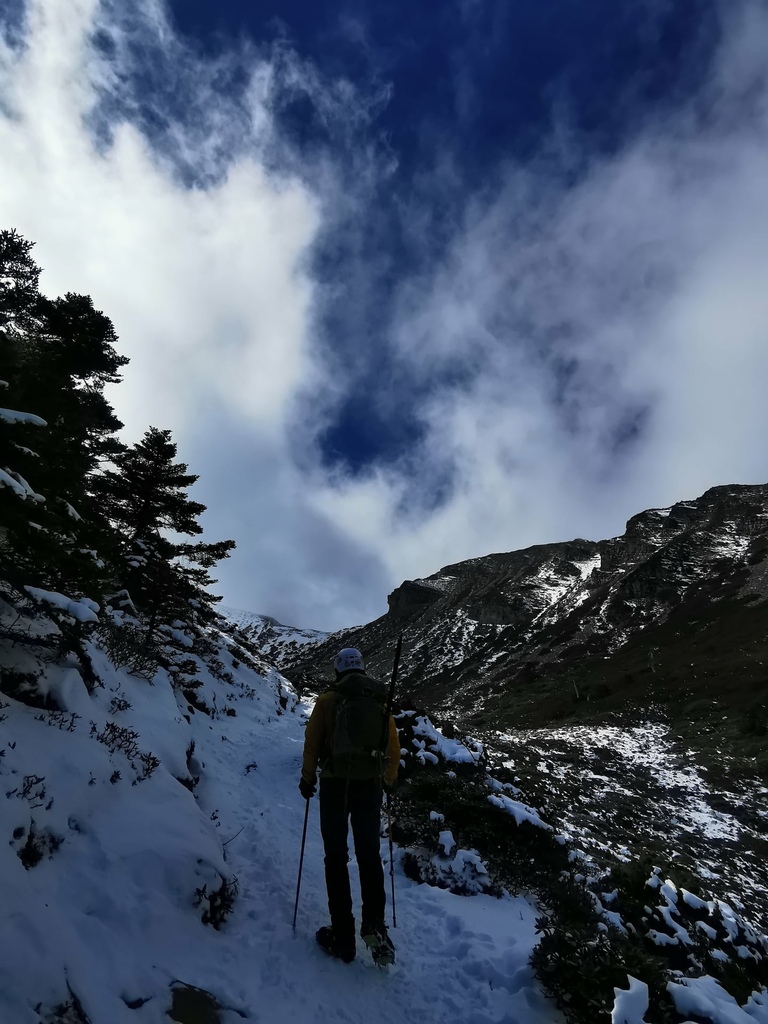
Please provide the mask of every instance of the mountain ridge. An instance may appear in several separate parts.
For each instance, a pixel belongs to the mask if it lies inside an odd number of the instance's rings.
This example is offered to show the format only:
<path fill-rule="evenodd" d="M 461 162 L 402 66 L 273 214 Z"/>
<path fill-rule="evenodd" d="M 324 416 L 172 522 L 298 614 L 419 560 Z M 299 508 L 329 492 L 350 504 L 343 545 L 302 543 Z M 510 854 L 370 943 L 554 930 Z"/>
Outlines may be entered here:
<path fill-rule="evenodd" d="M 218 609 L 220 615 L 232 626 L 251 644 L 258 646 L 263 656 L 273 659 L 277 665 L 303 645 L 322 642 L 330 636 L 328 632 L 312 629 L 286 625 L 271 616 L 220 605 Z"/>
<path fill-rule="evenodd" d="M 669 858 L 694 874 L 719 879 L 720 889 L 763 921 L 768 920 L 768 892 L 764 869 L 768 847 L 768 485 L 723 485 L 664 509 L 649 509 L 629 518 L 624 534 L 602 541 L 578 539 L 492 554 L 448 565 L 427 577 L 405 581 L 389 595 L 387 614 L 366 625 L 340 633 L 284 662 L 281 670 L 299 687 L 315 692 L 328 684 L 334 646 L 359 646 L 373 675 L 388 675 L 398 634 L 404 633 L 399 698 L 403 706 L 424 709 L 452 735 L 471 736 L 484 742 L 489 767 L 510 769 L 538 806 L 573 824 L 583 848 L 599 859 L 607 844 L 626 845 L 636 857 Z"/>
<path fill-rule="evenodd" d="M 282 661 L 282 671 L 298 685 L 317 690 L 329 681 L 334 648 L 347 645 L 360 647 L 373 674 L 387 675 L 398 634 L 404 632 L 401 692 L 447 717 L 474 727 L 539 726 L 573 717 L 617 715 L 639 704 L 668 706 L 672 700 L 721 688 L 721 698 L 748 709 L 753 689 L 758 713 L 766 692 L 761 666 L 768 663 L 768 560 L 768 484 L 711 487 L 698 498 L 640 512 L 628 520 L 624 534 L 602 541 L 578 539 L 533 546 L 446 565 L 428 577 L 405 581 L 388 596 L 388 612 L 380 618 L 291 652 Z M 705 667 L 696 651 L 713 645 L 719 626 L 726 622 L 740 649 L 723 637 L 710 656 L 714 669 L 704 686 Z M 728 652 L 728 665 L 719 664 Z"/>

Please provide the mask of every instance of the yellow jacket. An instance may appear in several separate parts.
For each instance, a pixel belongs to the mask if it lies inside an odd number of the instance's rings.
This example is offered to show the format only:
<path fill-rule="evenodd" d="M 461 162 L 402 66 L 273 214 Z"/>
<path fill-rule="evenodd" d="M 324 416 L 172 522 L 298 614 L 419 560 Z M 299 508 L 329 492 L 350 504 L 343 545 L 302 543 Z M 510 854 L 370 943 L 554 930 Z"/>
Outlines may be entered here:
<path fill-rule="evenodd" d="M 332 715 L 336 693 L 331 689 L 319 695 L 306 727 L 303 755 L 302 777 L 309 782 L 315 782 L 318 764 L 328 758 L 329 754 L 333 725 Z M 389 726 L 389 738 L 385 756 L 384 782 L 387 786 L 394 784 L 399 770 L 400 754 L 399 739 L 394 719 L 390 715 Z M 328 767 L 324 767 L 320 777 L 332 777 L 332 772 Z"/>

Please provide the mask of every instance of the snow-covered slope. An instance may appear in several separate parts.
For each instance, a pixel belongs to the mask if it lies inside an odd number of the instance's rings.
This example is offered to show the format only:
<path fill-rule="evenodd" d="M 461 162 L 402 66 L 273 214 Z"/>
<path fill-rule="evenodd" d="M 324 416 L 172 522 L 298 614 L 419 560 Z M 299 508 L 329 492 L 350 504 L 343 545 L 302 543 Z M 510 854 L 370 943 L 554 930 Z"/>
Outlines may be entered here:
<path fill-rule="evenodd" d="M 297 930 L 291 928 L 304 806 L 296 789 L 306 710 L 276 671 L 257 675 L 234 639 L 222 634 L 217 675 L 199 658 L 194 709 L 176 689 L 163 668 L 150 681 L 114 667 L 94 642 L 87 649 L 101 683 L 90 692 L 75 665 L 48 666 L 44 685 L 62 710 L 46 711 L 4 698 L 0 728 L 0 825 L 4 910 L 0 927 L 0 1020 L 5 1024 L 38 1024 L 55 1020 L 95 1024 L 162 1024 L 173 1002 L 196 987 L 213 995 L 222 1024 L 244 1019 L 277 1024 L 440 1022 L 458 1020 L 480 1024 L 554 1024 L 561 1019 L 535 981 L 527 959 L 535 942 L 533 907 L 524 899 L 465 898 L 408 880 L 396 864 L 398 907 L 398 963 L 386 977 L 362 956 L 349 967 L 327 959 L 314 943 L 314 930 L 326 920 L 323 867 L 316 801 L 312 801 Z"/>
<path fill-rule="evenodd" d="M 559 822 L 559 827 L 578 847 L 599 859 L 607 849 L 621 862 L 640 855 L 643 849 L 668 850 L 672 859 L 709 883 L 724 898 L 754 921 L 768 920 L 768 890 L 766 886 L 765 835 L 768 830 L 768 788 L 753 776 L 743 775 L 735 785 L 722 781 L 715 788 L 692 752 L 677 744 L 668 724 L 639 721 L 632 725 L 572 726 L 495 734 L 487 749 L 490 764 L 511 766 L 532 787 L 528 790 L 534 800 L 543 802 Z"/>
<path fill-rule="evenodd" d="M 324 642 L 332 635 L 322 631 L 283 625 L 270 616 L 219 605 L 218 611 L 226 620 L 242 632 L 247 639 L 257 645 L 262 655 L 278 666 L 284 661 L 298 655 L 300 651 L 309 645 L 316 645 Z"/>
<path fill-rule="evenodd" d="M 269 1024 L 400 1024 L 404 1020 L 435 1024 L 454 1019 L 471 1024 L 564 1024 L 562 1015 L 544 994 L 529 961 L 538 940 L 539 906 L 523 897 L 485 895 L 490 877 L 477 850 L 458 848 L 441 810 L 462 770 L 477 772 L 485 802 L 515 830 L 533 822 L 533 832 L 554 836 L 553 825 L 522 801 L 520 789 L 485 775 L 482 746 L 465 737 L 448 739 L 423 714 L 401 712 L 403 755 L 436 772 L 442 763 L 452 783 L 424 818 L 439 831 L 439 852 L 416 851 L 429 886 L 414 881 L 412 850 L 395 848 L 398 963 L 382 975 L 363 952 L 351 966 L 328 959 L 314 943 L 314 930 L 326 920 L 323 860 L 315 800 L 311 804 L 297 929 L 292 924 L 304 808 L 297 787 L 307 707 L 276 670 L 255 671 L 237 632 L 208 632 L 205 658 L 185 647 L 185 673 L 196 685 L 173 683 L 175 662 L 146 678 L 114 666 L 93 633 L 86 643 L 88 674 L 73 657 L 49 658 L 34 688 L 34 700 L 56 705 L 55 711 L 4 697 L 0 711 L 0 825 L 4 912 L 0 929 L 0 1020 L 5 1024 L 163 1024 L 170 1010 L 181 1024 L 251 1020 Z M 719 1024 L 768 1024 L 768 999 L 758 992 L 741 1006 L 706 974 L 672 986 L 674 1002 Z M 630 995 L 617 995 L 616 1011 L 627 1024 L 643 1024 L 644 988 L 628 981 Z M 18 645 L 4 649 L 3 684 L 16 683 L 35 660 Z M 653 874 L 667 925 L 682 937 L 672 884 Z M 56 628 L 30 610 L 28 623 L 15 621 L 15 631 L 53 640 Z M 696 903 L 705 922 L 723 922 L 717 904 Z M 725 918 L 735 940 L 744 938 L 735 919 Z M 620 922 L 604 895 L 606 920 Z M 459 883 L 466 897 L 440 887 Z"/>
<path fill-rule="evenodd" d="M 680 502 L 670 508 L 646 510 L 629 520 L 624 535 L 600 542 L 578 539 L 476 558 L 445 567 L 428 578 L 406 581 L 389 596 L 389 613 L 371 623 L 338 634 L 330 641 L 293 651 L 281 663 L 288 677 L 318 676 L 328 669 L 334 644 L 359 646 L 372 672 L 387 675 L 398 634 L 404 632 L 402 671 L 411 696 L 451 714 L 496 718 L 500 700 L 512 691 L 525 692 L 533 682 L 543 691 L 570 672 L 582 672 L 588 659 L 605 661 L 645 631 L 664 625 L 675 616 L 697 620 L 707 606 L 723 600 L 751 601 L 756 607 L 768 597 L 768 485 L 714 487 L 696 500 Z M 513 709 L 533 725 L 543 721 L 529 715 L 525 701 Z"/>

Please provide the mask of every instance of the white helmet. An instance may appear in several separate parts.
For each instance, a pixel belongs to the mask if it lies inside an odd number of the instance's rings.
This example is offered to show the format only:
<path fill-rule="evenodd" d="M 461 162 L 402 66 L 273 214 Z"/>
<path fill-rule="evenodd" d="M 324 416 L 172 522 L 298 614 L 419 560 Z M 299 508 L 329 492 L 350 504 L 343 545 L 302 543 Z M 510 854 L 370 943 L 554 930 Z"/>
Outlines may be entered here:
<path fill-rule="evenodd" d="M 338 653 L 334 661 L 334 667 L 337 672 L 342 673 L 352 670 L 364 671 L 364 662 L 360 651 L 354 648 L 345 648 Z"/>

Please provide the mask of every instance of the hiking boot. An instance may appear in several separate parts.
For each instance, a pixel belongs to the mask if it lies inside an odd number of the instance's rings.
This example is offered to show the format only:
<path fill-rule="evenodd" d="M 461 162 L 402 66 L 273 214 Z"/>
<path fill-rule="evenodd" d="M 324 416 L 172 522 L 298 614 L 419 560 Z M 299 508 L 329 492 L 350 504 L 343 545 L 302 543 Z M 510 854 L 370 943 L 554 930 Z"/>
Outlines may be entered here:
<path fill-rule="evenodd" d="M 384 967 L 394 964 L 395 960 L 395 950 L 394 945 L 384 925 L 373 927 L 362 926 L 361 931 L 361 937 L 366 946 L 370 951 L 374 962 L 377 966 Z"/>
<path fill-rule="evenodd" d="M 354 938 L 348 941 L 341 941 L 336 938 L 332 928 L 328 926 L 323 926 L 316 933 L 316 939 L 320 947 L 328 954 L 343 961 L 345 963 L 350 963 L 355 959 L 356 951 Z"/>

